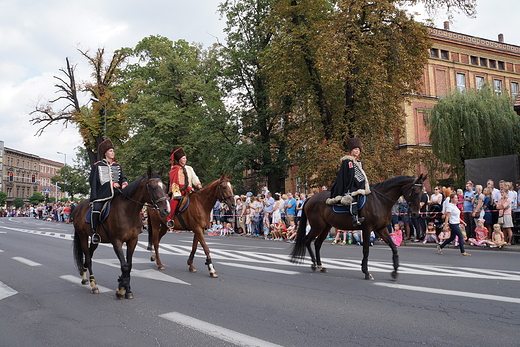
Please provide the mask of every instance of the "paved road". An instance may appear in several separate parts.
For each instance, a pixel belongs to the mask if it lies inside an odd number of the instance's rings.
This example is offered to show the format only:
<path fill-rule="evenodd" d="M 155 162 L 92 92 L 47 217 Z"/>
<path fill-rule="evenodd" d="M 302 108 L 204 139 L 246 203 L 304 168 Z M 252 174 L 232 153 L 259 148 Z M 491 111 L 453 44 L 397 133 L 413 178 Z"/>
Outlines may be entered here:
<path fill-rule="evenodd" d="M 132 273 L 133 300 L 117 300 L 114 293 L 119 275 L 119 266 L 112 248 L 105 245 L 96 250 L 94 270 L 102 292 L 98 295 L 90 294 L 87 286 L 81 286 L 72 259 L 72 226 L 23 218 L 0 218 L 0 346 L 199 346 L 203 345 L 218 346 L 322 346 L 515 346 L 519 345 L 520 297 L 518 252 L 472 250 L 472 257 L 460 257 L 457 249 L 447 249 L 439 256 L 433 247 L 400 247 L 401 268 L 398 281 L 391 281 L 391 254 L 387 246 L 376 244 L 371 250 L 369 265 L 376 281 L 365 281 L 360 270 L 361 247 L 324 244 L 322 254 L 329 273 L 313 273 L 308 264 L 298 265 L 287 261 L 291 245 L 287 243 L 242 237 L 208 237 L 219 279 L 209 278 L 201 250 L 195 260 L 198 273 L 187 272 L 186 262 L 192 235 L 188 233 L 166 234 L 162 244 L 162 258 L 167 270 L 159 272 L 150 260 L 145 234 L 141 235 Z"/>

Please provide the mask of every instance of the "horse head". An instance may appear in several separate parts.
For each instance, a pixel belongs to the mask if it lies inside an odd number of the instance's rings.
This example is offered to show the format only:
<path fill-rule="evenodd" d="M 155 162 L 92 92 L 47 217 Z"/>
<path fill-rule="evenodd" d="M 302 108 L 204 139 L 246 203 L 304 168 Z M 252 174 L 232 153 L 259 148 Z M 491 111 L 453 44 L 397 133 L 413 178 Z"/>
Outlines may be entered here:
<path fill-rule="evenodd" d="M 228 177 L 224 174 L 223 174 L 218 181 L 219 192 L 220 194 L 219 200 L 226 203 L 231 210 L 234 211 L 235 207 L 235 196 L 233 190 L 233 188 L 230 181 L 232 176 L 230 173 Z"/>
<path fill-rule="evenodd" d="M 408 188 L 405 188 L 405 193 L 403 194 L 405 198 L 408 203 L 410 211 L 411 218 L 418 218 L 420 214 L 420 204 L 423 192 L 424 182 L 427 178 L 427 174 L 425 175 L 422 174 L 418 177 L 413 179 Z"/>
<path fill-rule="evenodd" d="M 153 173 L 150 166 L 148 168 L 147 173 L 145 178 L 146 180 L 147 189 L 150 200 L 146 202 L 151 204 L 155 210 L 159 210 L 161 218 L 167 217 L 170 213 L 170 205 L 168 201 L 168 197 L 166 193 L 166 185 L 162 182 L 161 177 L 162 169 L 160 173 Z"/>

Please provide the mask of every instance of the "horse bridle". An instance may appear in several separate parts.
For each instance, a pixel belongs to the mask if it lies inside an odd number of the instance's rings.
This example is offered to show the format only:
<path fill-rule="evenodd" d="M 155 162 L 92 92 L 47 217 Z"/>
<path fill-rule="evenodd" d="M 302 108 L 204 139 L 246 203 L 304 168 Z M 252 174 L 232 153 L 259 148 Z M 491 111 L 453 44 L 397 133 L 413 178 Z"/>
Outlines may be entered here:
<path fill-rule="evenodd" d="M 147 203 L 143 203 L 139 201 L 135 200 L 129 196 L 125 194 L 124 193 L 122 189 L 118 188 L 118 191 L 122 194 L 127 198 L 132 201 L 143 206 L 145 206 L 146 205 L 155 210 L 159 210 L 160 209 L 158 205 L 158 203 L 159 203 L 165 200 L 168 200 L 168 197 L 166 195 L 157 200 L 155 200 L 150 190 L 151 189 L 149 184 L 151 181 L 162 180 L 159 178 L 151 178 L 146 181 L 147 190 L 148 194 L 152 202 L 152 206 Z"/>
<path fill-rule="evenodd" d="M 199 191 L 194 191 L 194 193 L 201 195 L 208 198 L 216 201 L 219 200 L 224 201 L 224 203 L 228 199 L 235 196 L 233 194 L 226 196 L 224 196 L 222 189 L 221 184 L 226 182 L 230 182 L 230 180 L 229 179 L 225 179 L 223 180 L 219 179 L 218 183 L 220 196 L 220 199 L 209 196 L 204 194 Z"/>

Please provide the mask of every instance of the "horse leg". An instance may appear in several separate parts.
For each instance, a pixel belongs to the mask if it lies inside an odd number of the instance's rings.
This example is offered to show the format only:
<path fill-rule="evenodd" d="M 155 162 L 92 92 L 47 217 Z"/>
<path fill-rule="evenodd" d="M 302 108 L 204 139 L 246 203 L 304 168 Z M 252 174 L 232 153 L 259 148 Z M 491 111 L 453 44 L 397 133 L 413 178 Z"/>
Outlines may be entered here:
<path fill-rule="evenodd" d="M 92 260 L 93 254 L 95 250 L 98 246 L 98 244 L 91 244 L 90 247 L 86 253 L 85 251 L 85 264 L 84 268 L 85 272 L 82 275 L 82 284 L 86 284 L 89 283 L 91 288 L 90 291 L 93 294 L 97 294 L 99 293 L 99 289 L 92 270 Z M 86 274 L 86 269 L 88 269 L 89 275 L 89 279 L 87 283 Z"/>
<path fill-rule="evenodd" d="M 314 236 L 311 237 L 312 233 L 312 229 L 311 228 L 311 233 L 310 231 L 305 240 L 305 245 L 309 253 L 309 255 L 311 258 L 311 263 L 312 261 L 311 267 L 312 271 L 315 271 L 317 269 L 317 265 L 316 258 L 311 246 L 312 240 L 316 237 Z"/>
<path fill-rule="evenodd" d="M 198 239 L 197 234 L 194 233 L 194 236 L 192 246 L 192 250 L 189 256 L 187 263 L 189 267 L 189 272 L 195 273 L 197 271 L 193 264 L 194 257 L 196 252 L 198 243 Z"/>
<path fill-rule="evenodd" d="M 167 228 L 165 224 L 159 223 L 158 230 L 158 231 L 154 236 L 153 243 L 155 252 L 153 256 L 152 254 L 151 260 L 154 261 L 154 259 L 159 270 L 163 270 L 165 269 L 164 265 L 163 265 L 159 255 L 159 244 L 162 237 L 166 234 L 167 230 Z"/>
<path fill-rule="evenodd" d="M 206 256 L 206 260 L 205 264 L 206 266 L 207 264 L 210 275 L 210 277 L 215 278 L 219 277 L 218 276 L 215 269 L 214 268 L 210 254 L 210 250 L 205 241 L 202 230 L 198 230 L 195 232 L 200 235 L 199 237 L 200 243 L 204 251 Z"/>
<path fill-rule="evenodd" d="M 362 270 L 362 271 L 365 275 L 365 279 L 368 280 L 374 280 L 374 277 L 369 273 L 368 268 L 369 246 L 370 248 L 370 235 L 371 231 L 370 229 L 366 229 L 364 228 L 362 232 L 363 236 L 363 257 L 361 266 Z"/>
<path fill-rule="evenodd" d="M 388 232 L 388 230 L 386 227 L 376 231 L 377 234 L 388 244 L 392 251 L 392 258 L 394 270 L 391 274 L 392 277 L 395 281 L 398 277 L 398 273 L 399 261 L 398 251 L 396 246 L 392 240 Z"/>
<path fill-rule="evenodd" d="M 330 231 L 330 227 L 323 229 L 321 233 L 318 236 L 314 243 L 315 247 L 316 255 L 316 261 L 317 267 L 321 272 L 326 273 L 329 271 L 326 268 L 322 266 L 321 259 L 321 255 L 320 253 L 321 247 L 323 243 L 326 238 L 329 231 Z"/>
<path fill-rule="evenodd" d="M 119 300 L 125 297 L 129 299 L 133 298 L 133 294 L 130 291 L 130 276 L 131 264 L 128 264 L 125 259 L 122 247 L 122 242 L 118 240 L 113 242 L 113 248 L 120 262 L 121 268 L 121 275 L 118 279 L 118 288 L 116 291 L 116 296 Z M 127 252 L 130 252 L 130 247 L 127 242 Z"/>

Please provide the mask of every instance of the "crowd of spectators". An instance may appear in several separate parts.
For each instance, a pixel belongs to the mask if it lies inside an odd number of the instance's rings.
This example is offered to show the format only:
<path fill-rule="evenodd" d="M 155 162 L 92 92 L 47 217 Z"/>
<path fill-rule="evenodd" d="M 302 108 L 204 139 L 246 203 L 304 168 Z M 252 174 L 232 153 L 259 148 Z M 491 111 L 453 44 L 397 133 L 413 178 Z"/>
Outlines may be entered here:
<path fill-rule="evenodd" d="M 34 206 L 28 206 L 16 209 L 4 209 L 0 210 L 0 217 L 28 217 L 48 221 L 70 223 L 70 216 L 75 205 L 75 202 L 67 201 L 69 202 L 44 203 Z"/>

